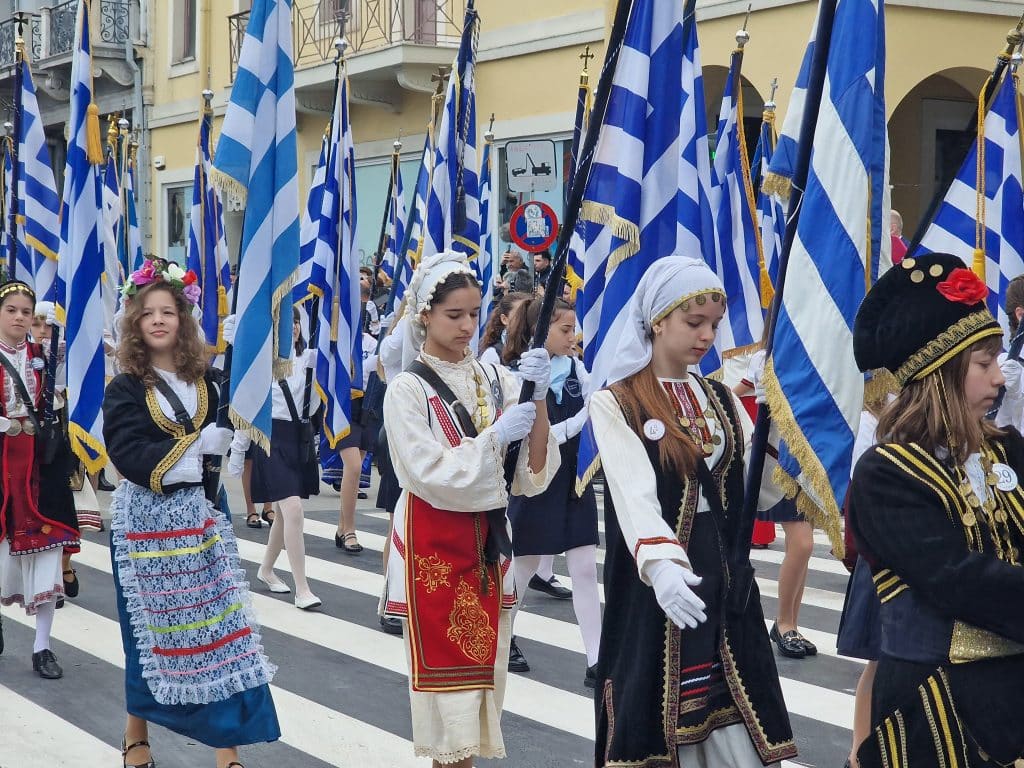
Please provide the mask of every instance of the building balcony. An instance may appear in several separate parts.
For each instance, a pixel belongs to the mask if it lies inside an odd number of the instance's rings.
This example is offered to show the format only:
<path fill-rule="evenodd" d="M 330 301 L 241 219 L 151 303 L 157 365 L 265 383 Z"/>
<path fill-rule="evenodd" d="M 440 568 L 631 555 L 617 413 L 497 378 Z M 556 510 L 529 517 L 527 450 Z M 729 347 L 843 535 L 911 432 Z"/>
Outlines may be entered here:
<path fill-rule="evenodd" d="M 344 18 L 344 36 L 349 45 L 346 56 L 351 98 L 355 101 L 399 110 L 403 91 L 430 92 L 434 86 L 431 77 L 439 66 L 450 65 L 460 39 L 466 0 L 295 0 L 293 7 L 293 51 L 297 105 L 300 110 L 312 112 L 330 112 L 334 76 L 334 41 L 341 33 Z M 243 12 L 229 16 L 229 34 L 231 78 L 235 76 L 250 12 Z"/>

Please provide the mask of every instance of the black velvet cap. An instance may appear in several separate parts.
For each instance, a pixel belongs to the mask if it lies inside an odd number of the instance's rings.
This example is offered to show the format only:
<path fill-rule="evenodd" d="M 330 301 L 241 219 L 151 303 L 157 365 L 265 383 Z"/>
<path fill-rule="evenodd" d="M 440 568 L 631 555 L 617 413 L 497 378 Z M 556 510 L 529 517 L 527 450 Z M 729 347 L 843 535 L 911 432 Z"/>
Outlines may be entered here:
<path fill-rule="evenodd" d="M 969 346 L 987 337 L 1002 335 L 1002 329 L 986 306 L 988 290 L 983 281 L 956 256 L 936 253 L 906 258 L 883 275 L 868 293 L 859 309 L 855 320 L 853 342 L 856 361 L 862 371 L 884 368 L 892 373 L 900 386 L 929 374 Z"/>

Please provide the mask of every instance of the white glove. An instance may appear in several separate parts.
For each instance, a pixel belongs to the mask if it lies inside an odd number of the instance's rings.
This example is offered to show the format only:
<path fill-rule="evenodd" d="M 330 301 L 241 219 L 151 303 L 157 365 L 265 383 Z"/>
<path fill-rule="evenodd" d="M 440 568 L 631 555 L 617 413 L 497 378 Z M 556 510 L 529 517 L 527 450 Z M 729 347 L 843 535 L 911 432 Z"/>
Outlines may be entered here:
<path fill-rule="evenodd" d="M 244 468 L 245 452 L 232 449 L 226 469 L 227 475 L 231 477 L 241 477 Z"/>
<path fill-rule="evenodd" d="M 229 344 L 233 344 L 237 327 L 237 315 L 233 314 L 229 314 L 223 321 L 222 334 L 225 343 Z"/>
<path fill-rule="evenodd" d="M 0 416 L 0 434 L 5 433 L 11 424 L 11 420 L 5 417 Z"/>
<path fill-rule="evenodd" d="M 1017 398 L 1021 393 L 1022 373 L 1024 373 L 1024 368 L 1019 361 L 1007 358 L 999 364 L 1002 373 L 1006 381 L 1005 385 L 1007 396 L 1013 398 Z"/>
<path fill-rule="evenodd" d="M 669 619 L 681 629 L 695 628 L 706 620 L 705 604 L 691 588 L 700 584 L 703 579 L 674 561 L 666 560 L 652 564 L 650 579 L 658 603 Z"/>
<path fill-rule="evenodd" d="M 520 356 L 518 372 L 524 380 L 533 382 L 535 386 L 533 397 L 534 401 L 545 400 L 550 385 L 551 371 L 550 357 L 546 349 L 542 348 L 529 349 Z"/>
<path fill-rule="evenodd" d="M 202 429 L 198 442 L 199 452 L 204 455 L 216 455 L 223 456 L 227 454 L 233 437 L 233 432 L 231 429 L 220 427 L 215 423 L 211 423 Z"/>
<path fill-rule="evenodd" d="M 492 427 L 499 441 L 503 446 L 507 446 L 511 443 L 525 438 L 531 431 L 536 415 L 536 404 L 531 402 L 516 404 L 505 410 Z"/>
<path fill-rule="evenodd" d="M 53 326 L 57 325 L 57 320 L 56 316 L 55 305 L 51 303 L 46 316 L 46 325 Z"/>
<path fill-rule="evenodd" d="M 763 379 L 758 378 L 754 385 L 754 390 L 755 402 L 758 404 L 767 404 L 767 399 L 766 390 L 763 383 Z"/>
<path fill-rule="evenodd" d="M 588 417 L 588 410 L 586 405 L 581 410 L 563 422 L 551 426 L 551 430 L 560 445 L 575 437 L 581 432 L 585 425 Z"/>

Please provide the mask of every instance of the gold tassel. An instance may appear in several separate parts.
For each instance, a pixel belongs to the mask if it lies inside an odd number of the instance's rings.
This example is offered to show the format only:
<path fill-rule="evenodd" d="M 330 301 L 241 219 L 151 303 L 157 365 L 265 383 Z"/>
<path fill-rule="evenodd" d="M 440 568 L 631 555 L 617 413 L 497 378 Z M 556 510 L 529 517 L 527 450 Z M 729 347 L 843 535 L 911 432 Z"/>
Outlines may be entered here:
<path fill-rule="evenodd" d="M 763 258 L 760 264 L 760 289 L 761 305 L 762 309 L 769 309 L 774 298 L 774 289 Z"/>
<path fill-rule="evenodd" d="M 217 288 L 218 294 L 218 303 L 217 308 L 218 316 L 223 318 L 228 316 L 229 310 L 227 296 L 225 287 L 221 285 Z"/>
<path fill-rule="evenodd" d="M 985 251 L 981 248 L 976 248 L 973 253 L 972 270 L 983 282 L 986 280 L 986 264 Z"/>
<path fill-rule="evenodd" d="M 86 140 L 87 138 L 87 157 L 89 162 L 94 165 L 100 165 L 104 163 L 103 149 L 102 144 L 99 121 L 99 110 L 97 105 L 93 102 L 88 106 L 87 111 Z"/>

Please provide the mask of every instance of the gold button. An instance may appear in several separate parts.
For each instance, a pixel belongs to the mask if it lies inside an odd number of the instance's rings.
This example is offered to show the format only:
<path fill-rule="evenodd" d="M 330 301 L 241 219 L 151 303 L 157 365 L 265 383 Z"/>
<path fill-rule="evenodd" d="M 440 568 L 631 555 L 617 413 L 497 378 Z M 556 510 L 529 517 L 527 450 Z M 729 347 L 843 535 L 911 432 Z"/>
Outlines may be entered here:
<path fill-rule="evenodd" d="M 939 264 L 935 264 L 930 267 L 929 272 L 931 276 L 936 278 L 941 276 L 943 272 L 943 267 Z"/>
<path fill-rule="evenodd" d="M 923 271 L 919 270 L 914 270 L 911 274 L 910 279 L 915 283 L 920 283 L 924 280 L 925 276 Z"/>
<path fill-rule="evenodd" d="M 912 258 L 904 258 L 901 263 L 904 269 L 913 269 L 916 265 L 916 259 Z"/>
<path fill-rule="evenodd" d="M 962 515 L 962 521 L 965 526 L 969 528 L 974 527 L 977 521 L 975 514 L 972 512 L 968 512 Z"/>

